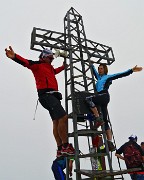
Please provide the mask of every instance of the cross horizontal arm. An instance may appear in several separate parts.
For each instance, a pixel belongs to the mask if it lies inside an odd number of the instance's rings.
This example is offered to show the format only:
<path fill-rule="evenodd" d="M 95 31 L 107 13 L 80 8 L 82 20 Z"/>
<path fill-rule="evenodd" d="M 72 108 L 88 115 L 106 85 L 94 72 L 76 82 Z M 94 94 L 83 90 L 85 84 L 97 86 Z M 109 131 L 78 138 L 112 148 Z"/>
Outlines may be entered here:
<path fill-rule="evenodd" d="M 54 31 L 37 28 L 34 27 L 31 36 L 31 48 L 32 50 L 41 51 L 45 48 L 48 47 L 52 49 L 58 49 L 67 51 L 71 50 L 74 52 L 78 52 L 79 50 L 79 42 L 80 42 L 84 42 L 84 38 L 80 38 L 80 41 L 77 39 L 79 38 L 71 34 L 71 39 L 73 40 L 73 44 L 69 45 L 66 40 L 68 39 L 68 35 L 67 34 Z M 94 42 L 90 40 L 86 39 L 87 45 L 88 46 L 83 45 L 83 43 L 81 45 L 83 53 L 84 53 L 88 54 L 90 58 L 93 58 L 93 61 L 96 63 L 100 63 L 104 61 L 102 60 L 106 60 L 106 64 L 111 65 L 115 60 L 112 49 L 111 47 L 98 43 Z"/>

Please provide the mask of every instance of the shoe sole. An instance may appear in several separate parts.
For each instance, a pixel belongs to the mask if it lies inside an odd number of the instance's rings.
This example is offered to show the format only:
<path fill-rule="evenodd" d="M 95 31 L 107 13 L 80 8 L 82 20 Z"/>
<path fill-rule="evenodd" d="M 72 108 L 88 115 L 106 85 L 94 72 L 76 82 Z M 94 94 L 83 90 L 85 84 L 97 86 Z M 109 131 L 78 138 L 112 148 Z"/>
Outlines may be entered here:
<path fill-rule="evenodd" d="M 72 155 L 70 156 L 76 155 L 74 153 L 72 154 L 73 153 L 61 152 L 62 154 L 62 156 L 70 155 L 68 156 Z"/>
<path fill-rule="evenodd" d="M 115 148 L 108 150 L 112 152 L 116 150 L 116 148 Z"/>
<path fill-rule="evenodd" d="M 64 155 L 58 155 L 60 156 L 55 156 L 58 157 L 62 157 Z"/>

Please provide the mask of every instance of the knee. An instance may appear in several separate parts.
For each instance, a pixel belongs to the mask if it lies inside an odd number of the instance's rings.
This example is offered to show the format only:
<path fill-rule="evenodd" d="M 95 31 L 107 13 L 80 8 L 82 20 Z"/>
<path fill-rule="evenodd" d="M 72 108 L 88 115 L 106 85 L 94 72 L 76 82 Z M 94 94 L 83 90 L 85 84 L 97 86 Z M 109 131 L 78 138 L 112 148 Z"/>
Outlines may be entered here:
<path fill-rule="evenodd" d="M 68 116 L 66 114 L 63 118 L 63 120 L 67 122 L 68 120 Z"/>
<path fill-rule="evenodd" d="M 57 129 L 59 122 L 56 120 L 54 120 L 53 123 L 53 130 Z"/>
<path fill-rule="evenodd" d="M 86 100 L 86 102 L 89 106 L 90 108 L 94 108 L 95 106 L 95 105 L 92 100 L 92 97 L 86 97 L 85 102 Z"/>
<path fill-rule="evenodd" d="M 67 123 L 68 119 L 68 116 L 66 115 L 64 116 L 63 117 L 59 119 L 59 123 Z"/>
<path fill-rule="evenodd" d="M 105 131 L 110 130 L 110 128 L 108 122 L 105 122 Z"/>

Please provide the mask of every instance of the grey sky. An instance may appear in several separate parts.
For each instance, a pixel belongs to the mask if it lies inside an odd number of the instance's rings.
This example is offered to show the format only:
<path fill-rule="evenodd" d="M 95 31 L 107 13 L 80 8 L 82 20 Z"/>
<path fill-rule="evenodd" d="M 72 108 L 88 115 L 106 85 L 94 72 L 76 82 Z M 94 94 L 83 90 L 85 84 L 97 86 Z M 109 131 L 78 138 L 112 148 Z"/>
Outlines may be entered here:
<path fill-rule="evenodd" d="M 39 105 L 38 108 L 35 121 L 33 121 L 33 116 L 37 100 L 37 96 L 34 79 L 32 73 L 27 69 L 13 62 L 5 56 L 5 48 L 11 44 L 15 52 L 28 59 L 38 60 L 39 53 L 34 51 L 30 50 L 30 44 L 31 34 L 33 27 L 37 27 L 56 31 L 63 32 L 63 19 L 67 11 L 72 7 L 74 8 L 82 15 L 87 38 L 92 40 L 112 47 L 113 49 L 116 61 L 109 67 L 109 72 L 114 73 L 126 70 L 136 65 L 144 66 L 144 55 L 143 51 L 144 39 L 144 0 L 77 0 L 43 0 L 39 1 L 29 0 L 22 1 L 18 0 L 1 1 L 0 12 L 0 21 L 1 25 L 0 34 L 0 80 L 1 84 L 0 105 L 0 180 L 54 180 L 51 170 L 51 165 L 56 153 L 56 145 L 52 133 L 52 124 L 48 112 Z M 131 76 L 114 81 L 110 88 L 111 100 L 109 107 L 109 113 L 112 124 L 116 142 L 118 147 L 123 144 L 132 133 L 138 135 L 138 143 L 144 140 L 143 131 L 143 110 L 144 104 L 143 99 L 144 85 L 143 81 L 144 71 L 132 74 Z M 64 95 L 64 74 L 63 72 L 57 76 L 59 84 L 59 89 Z M 57 59 L 54 63 L 55 67 L 60 65 L 64 61 Z M 130 180 L 129 176 L 125 176 L 125 180 Z M 126 166 L 122 163 L 123 169 Z M 62 103 L 64 104 L 64 99 Z"/>

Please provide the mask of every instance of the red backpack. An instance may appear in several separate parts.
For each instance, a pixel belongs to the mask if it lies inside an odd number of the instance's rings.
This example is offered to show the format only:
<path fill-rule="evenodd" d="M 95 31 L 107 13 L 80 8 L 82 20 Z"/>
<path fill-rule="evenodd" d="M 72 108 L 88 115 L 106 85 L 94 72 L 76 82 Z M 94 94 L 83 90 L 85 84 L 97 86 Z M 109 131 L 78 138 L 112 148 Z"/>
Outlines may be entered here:
<path fill-rule="evenodd" d="M 141 167 L 143 162 L 142 156 L 140 151 L 134 144 L 130 144 L 126 146 L 124 150 L 124 154 L 123 152 L 125 160 L 125 161 L 127 168 L 134 168 Z"/>

